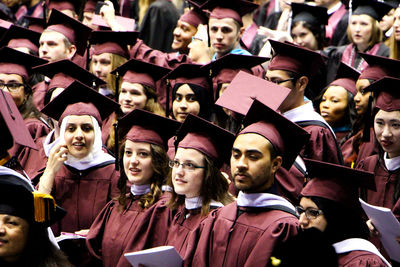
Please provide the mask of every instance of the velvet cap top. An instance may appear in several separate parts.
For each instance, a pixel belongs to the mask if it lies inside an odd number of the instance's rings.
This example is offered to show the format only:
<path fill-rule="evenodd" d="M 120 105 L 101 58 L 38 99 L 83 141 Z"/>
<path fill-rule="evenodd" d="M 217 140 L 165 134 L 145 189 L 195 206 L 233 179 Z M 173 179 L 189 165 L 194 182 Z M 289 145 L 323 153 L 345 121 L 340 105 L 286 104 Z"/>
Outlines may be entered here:
<path fill-rule="evenodd" d="M 313 6 L 308 4 L 300 3 L 291 3 L 292 13 L 292 23 L 294 23 L 298 21 L 303 21 L 308 23 L 312 25 L 327 25 L 328 23 L 328 19 L 327 8 L 319 6 Z"/>
<path fill-rule="evenodd" d="M 340 61 L 339 69 L 338 69 L 336 77 L 334 81 L 330 83 L 330 86 L 340 86 L 347 90 L 349 92 L 354 96 L 357 92 L 356 87 L 356 80 L 357 82 L 359 75 L 360 77 L 360 72 L 345 63 L 341 62 Z"/>
<path fill-rule="evenodd" d="M 380 21 L 383 17 L 384 16 L 389 13 L 389 12 L 393 7 L 389 4 L 382 1 L 368 0 L 353 0 L 352 5 L 353 12 L 352 15 L 368 15 L 374 19 L 378 21 Z"/>
<path fill-rule="evenodd" d="M 237 22 L 242 26 L 243 24 L 242 17 L 258 8 L 258 5 L 252 2 L 244 0 L 208 0 L 202 7 L 202 8 L 211 12 L 209 16 L 210 18 L 221 19 L 227 18 L 231 18 Z"/>
<path fill-rule="evenodd" d="M 93 54 L 98 55 L 104 53 L 110 53 L 119 55 L 126 58 L 129 58 L 129 55 L 127 46 L 131 44 L 135 44 L 138 36 L 139 32 L 134 31 L 130 32 L 103 31 L 93 31 L 90 36 L 89 40 L 91 44 L 94 44 L 93 49 Z"/>
<path fill-rule="evenodd" d="M 387 76 L 373 83 L 369 86 L 363 89 L 366 91 L 370 91 L 374 92 L 374 97 L 376 98 L 376 102 L 375 107 L 388 112 L 400 110 L 400 79 Z"/>
<path fill-rule="evenodd" d="M 0 46 L 7 46 L 11 48 L 27 47 L 27 48 L 31 50 L 35 53 L 38 53 L 40 34 L 38 32 L 30 30 L 26 28 L 14 25 L 12 25 L 8 30 L 2 37 L 0 42 Z"/>
<path fill-rule="evenodd" d="M 400 60 L 391 59 L 387 57 L 384 57 L 375 55 L 371 55 L 364 53 L 359 53 L 362 57 L 369 65 L 364 69 L 359 78 L 360 79 L 368 79 L 376 81 L 384 77 L 385 76 L 389 76 L 396 77 L 400 76 Z"/>

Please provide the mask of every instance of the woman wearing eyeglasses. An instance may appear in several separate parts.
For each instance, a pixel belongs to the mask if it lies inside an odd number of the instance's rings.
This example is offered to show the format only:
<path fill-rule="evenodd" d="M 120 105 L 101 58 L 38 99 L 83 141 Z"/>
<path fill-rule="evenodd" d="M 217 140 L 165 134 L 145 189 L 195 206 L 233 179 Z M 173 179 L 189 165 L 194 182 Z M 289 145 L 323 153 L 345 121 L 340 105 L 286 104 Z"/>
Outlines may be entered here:
<path fill-rule="evenodd" d="M 87 238 L 87 246 L 91 255 L 102 261 L 103 266 L 132 266 L 124 259 L 123 252 L 133 240 L 139 242 L 138 246 L 142 247 L 146 244 L 140 242 L 145 239 L 146 233 L 141 231 L 136 235 L 136 231 L 139 226 L 147 225 L 151 219 L 157 218 L 156 221 L 161 224 L 168 224 L 168 211 L 161 214 L 166 216 L 166 220 L 157 217 L 152 217 L 154 211 L 156 215 L 160 211 L 166 210 L 160 205 L 155 205 L 162 195 L 161 187 L 168 173 L 168 157 L 166 153 L 167 141 L 175 132 L 180 124 L 177 122 L 140 109 L 136 109 L 120 120 L 121 127 L 129 129 L 121 148 L 121 159 L 120 163 L 121 175 L 118 184 L 120 194 L 118 198 L 109 202 L 99 214 L 90 228 Z M 167 233 L 164 228 L 165 233 L 154 237 L 160 239 L 164 244 Z M 130 185 L 129 191 L 126 190 L 129 183 Z"/>
<path fill-rule="evenodd" d="M 372 243 L 368 241 L 369 231 L 366 223 L 362 216 L 363 213 L 358 198 L 358 193 L 359 187 L 375 188 L 373 174 L 368 172 L 353 169 L 339 165 L 312 160 L 305 160 L 307 170 L 311 179 L 302 190 L 300 204 L 297 209 L 300 216 L 299 221 L 302 229 L 316 228 L 325 234 L 325 238 L 332 244 L 338 255 L 338 266 L 390 266 L 386 259 L 382 256 L 378 250 Z"/>

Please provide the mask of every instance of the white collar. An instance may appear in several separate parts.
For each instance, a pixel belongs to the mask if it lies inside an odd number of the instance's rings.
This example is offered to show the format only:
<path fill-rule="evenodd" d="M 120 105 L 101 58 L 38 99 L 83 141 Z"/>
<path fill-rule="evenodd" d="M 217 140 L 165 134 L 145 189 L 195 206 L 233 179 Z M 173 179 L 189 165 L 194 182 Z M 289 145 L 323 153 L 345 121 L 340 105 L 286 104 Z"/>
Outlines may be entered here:
<path fill-rule="evenodd" d="M 133 184 L 131 186 L 131 192 L 134 196 L 138 195 L 142 195 L 146 194 L 150 192 L 150 184 L 141 185 L 137 185 Z"/>
<path fill-rule="evenodd" d="M 295 207 L 288 201 L 282 197 L 273 194 L 267 193 L 250 193 L 250 194 L 240 191 L 237 198 L 237 206 L 244 207 L 266 207 L 276 205 L 281 205 L 286 207 L 294 211 L 295 213 Z"/>
<path fill-rule="evenodd" d="M 196 209 L 201 207 L 202 205 L 202 197 L 194 197 L 190 198 L 185 198 L 185 208 L 188 210 Z M 214 200 L 213 199 L 210 203 L 210 206 L 220 207 L 224 206 L 223 204 Z"/>
<path fill-rule="evenodd" d="M 46 156 L 49 157 L 50 150 L 58 143 L 60 139 L 58 138 L 51 142 L 52 137 L 54 136 L 55 130 L 54 128 L 46 137 L 43 143 L 43 145 L 44 151 Z"/>
<path fill-rule="evenodd" d="M 334 135 L 334 133 L 332 129 L 329 125 L 322 117 L 321 115 L 316 112 L 315 111 L 313 105 L 311 101 L 308 101 L 308 102 L 300 106 L 285 112 L 282 115 L 291 121 L 295 123 L 303 121 L 307 121 L 314 120 L 319 121 L 325 124 L 331 131 Z"/>
<path fill-rule="evenodd" d="M 174 190 L 172 189 L 174 188 L 168 185 L 162 185 L 161 190 L 164 192 L 173 192 Z"/>
<path fill-rule="evenodd" d="M 327 14 L 330 15 L 337 11 L 339 9 L 341 9 L 339 8 L 343 5 L 341 1 L 339 1 L 339 2 L 332 7 L 333 8 L 328 9 Z"/>
<path fill-rule="evenodd" d="M 386 167 L 389 171 L 393 171 L 398 169 L 399 167 L 400 169 L 400 156 L 399 156 L 392 158 L 387 158 L 387 154 L 385 151 L 384 156 L 384 162 Z"/>
<path fill-rule="evenodd" d="M 359 238 L 351 238 L 333 244 L 333 248 L 334 247 L 337 254 L 341 254 L 353 251 L 367 251 L 372 253 L 378 256 L 387 266 L 391 267 L 390 263 L 382 256 L 378 250 L 372 243 L 367 240 Z"/>

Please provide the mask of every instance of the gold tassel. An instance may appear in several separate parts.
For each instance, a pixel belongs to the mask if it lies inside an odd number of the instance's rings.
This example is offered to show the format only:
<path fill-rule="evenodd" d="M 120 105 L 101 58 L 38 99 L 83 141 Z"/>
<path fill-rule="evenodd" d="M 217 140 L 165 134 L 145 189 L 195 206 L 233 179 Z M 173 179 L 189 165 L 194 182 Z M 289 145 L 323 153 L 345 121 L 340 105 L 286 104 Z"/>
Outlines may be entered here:
<path fill-rule="evenodd" d="M 54 199 L 51 195 L 35 192 L 33 192 L 34 198 L 34 211 L 35 221 L 41 223 L 47 221 L 45 220 L 50 220 L 50 210 L 51 208 L 55 210 L 56 208 L 56 204 Z"/>
<path fill-rule="evenodd" d="M 281 264 L 281 260 L 277 258 L 272 256 L 271 258 L 270 256 L 272 266 L 279 266 Z"/>

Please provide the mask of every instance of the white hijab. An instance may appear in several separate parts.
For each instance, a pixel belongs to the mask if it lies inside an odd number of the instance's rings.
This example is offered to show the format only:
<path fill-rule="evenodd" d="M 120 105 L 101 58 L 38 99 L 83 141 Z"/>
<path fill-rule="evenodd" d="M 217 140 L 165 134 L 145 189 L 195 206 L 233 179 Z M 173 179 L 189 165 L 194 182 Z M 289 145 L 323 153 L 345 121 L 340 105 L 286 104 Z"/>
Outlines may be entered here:
<path fill-rule="evenodd" d="M 86 157 L 79 159 L 69 154 L 68 153 L 68 158 L 65 162 L 65 164 L 74 168 L 78 170 L 85 170 L 92 167 L 97 166 L 106 162 L 115 161 L 114 157 L 104 152 L 102 148 L 101 129 L 97 121 L 94 117 L 90 116 L 94 129 L 95 138 L 94 143 L 89 153 Z M 64 137 L 67 124 L 70 116 L 66 116 L 61 123 L 59 141 L 65 140 Z"/>

